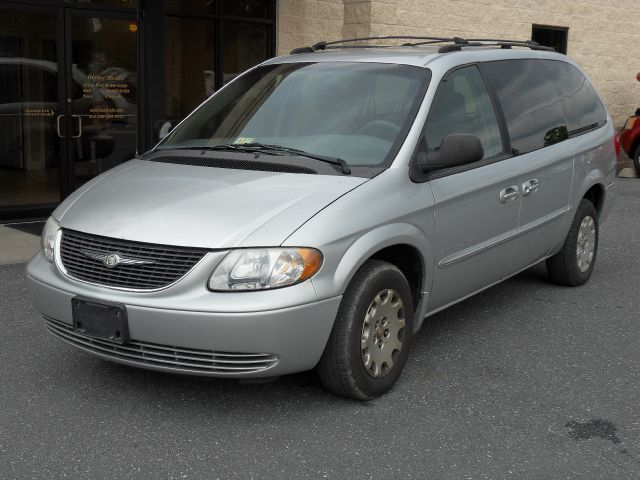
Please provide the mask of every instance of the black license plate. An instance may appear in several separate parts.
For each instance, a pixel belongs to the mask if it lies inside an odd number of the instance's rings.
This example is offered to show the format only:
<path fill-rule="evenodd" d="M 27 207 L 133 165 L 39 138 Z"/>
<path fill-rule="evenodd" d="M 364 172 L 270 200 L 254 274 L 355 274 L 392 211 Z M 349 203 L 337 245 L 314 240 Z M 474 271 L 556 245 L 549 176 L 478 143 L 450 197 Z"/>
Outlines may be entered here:
<path fill-rule="evenodd" d="M 105 302 L 99 302 L 79 297 L 72 298 L 72 307 L 73 327 L 75 331 L 81 334 L 93 337 L 104 339 L 122 344 L 129 341 L 129 335 L 127 315 L 125 305 Z"/>

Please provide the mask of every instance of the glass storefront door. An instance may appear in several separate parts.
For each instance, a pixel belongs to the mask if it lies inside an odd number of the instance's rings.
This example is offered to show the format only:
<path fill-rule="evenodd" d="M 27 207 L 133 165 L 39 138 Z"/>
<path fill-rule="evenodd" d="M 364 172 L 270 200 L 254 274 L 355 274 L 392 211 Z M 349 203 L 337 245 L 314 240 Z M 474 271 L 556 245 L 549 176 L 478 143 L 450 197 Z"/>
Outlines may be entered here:
<path fill-rule="evenodd" d="M 134 18 L 111 18 L 90 13 L 82 14 L 71 11 L 67 13 L 68 29 L 67 48 L 71 61 L 67 71 L 67 104 L 71 131 L 69 153 L 72 176 L 71 182 L 75 188 L 97 175 L 133 157 L 136 152 L 137 111 L 136 36 L 137 26 Z"/>
<path fill-rule="evenodd" d="M 63 119 L 62 112 L 64 107 L 59 94 L 62 86 L 58 40 L 61 36 L 61 23 L 54 9 L 9 10 L 0 7 L 0 210 L 32 204 L 55 204 L 61 199 L 61 158 L 63 143 L 57 134 L 57 122 Z"/>
<path fill-rule="evenodd" d="M 102 172 L 133 157 L 136 151 L 137 113 L 137 29 L 135 13 L 118 13 L 61 7 L 16 7 L 0 3 L 0 220 L 4 212 L 21 211 L 26 207 L 52 207 L 85 182 Z"/>
<path fill-rule="evenodd" d="M 13 218 L 44 216 L 78 187 L 96 175 L 131 158 L 138 148 L 141 152 L 152 147 L 158 140 L 158 126 L 169 120 L 174 126 L 203 101 L 241 72 L 275 54 L 276 0 L 0 0 L 0 222 Z"/>

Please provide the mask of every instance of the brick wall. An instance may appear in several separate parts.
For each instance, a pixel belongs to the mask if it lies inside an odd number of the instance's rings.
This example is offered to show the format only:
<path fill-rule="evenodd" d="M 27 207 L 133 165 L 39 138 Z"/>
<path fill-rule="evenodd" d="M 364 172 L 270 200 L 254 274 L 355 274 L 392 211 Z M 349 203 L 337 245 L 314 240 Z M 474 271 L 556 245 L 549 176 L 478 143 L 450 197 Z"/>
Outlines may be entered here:
<path fill-rule="evenodd" d="M 330 38 L 335 39 L 343 38 L 344 12 L 345 8 L 343 0 L 277 0 L 277 55 L 288 54 L 293 48 L 311 45 L 321 40 Z"/>
<path fill-rule="evenodd" d="M 309 45 L 319 40 L 366 35 L 391 35 L 396 34 L 520 39 L 530 39 L 532 24 L 568 27 L 568 55 L 577 61 L 587 72 L 606 102 L 617 126 L 621 126 L 625 120 L 640 104 L 640 83 L 634 79 L 640 67 L 640 0 L 280 0 L 278 19 L 278 52 L 283 55 L 295 46 Z"/>

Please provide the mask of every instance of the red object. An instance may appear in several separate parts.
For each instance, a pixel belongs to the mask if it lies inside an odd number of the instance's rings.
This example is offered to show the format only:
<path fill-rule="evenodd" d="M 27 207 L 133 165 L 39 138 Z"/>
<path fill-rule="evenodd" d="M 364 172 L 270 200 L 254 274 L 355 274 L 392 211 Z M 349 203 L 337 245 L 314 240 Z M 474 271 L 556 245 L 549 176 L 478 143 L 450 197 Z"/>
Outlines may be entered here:
<path fill-rule="evenodd" d="M 640 83 L 640 72 L 638 72 L 636 76 L 636 78 Z"/>
<path fill-rule="evenodd" d="M 619 142 L 621 147 L 628 156 L 633 159 L 635 152 L 640 146 L 640 116 L 634 115 L 629 118 L 620 133 Z"/>

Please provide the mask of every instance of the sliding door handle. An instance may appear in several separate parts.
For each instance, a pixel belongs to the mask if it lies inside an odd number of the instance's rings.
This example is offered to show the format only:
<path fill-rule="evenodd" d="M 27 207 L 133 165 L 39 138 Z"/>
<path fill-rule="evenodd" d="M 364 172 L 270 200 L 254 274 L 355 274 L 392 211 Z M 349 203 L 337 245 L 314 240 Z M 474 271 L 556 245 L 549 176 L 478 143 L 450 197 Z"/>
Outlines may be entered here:
<path fill-rule="evenodd" d="M 500 202 L 504 204 L 508 204 L 514 202 L 519 196 L 519 188 L 517 185 L 513 185 L 501 190 L 499 196 Z"/>

